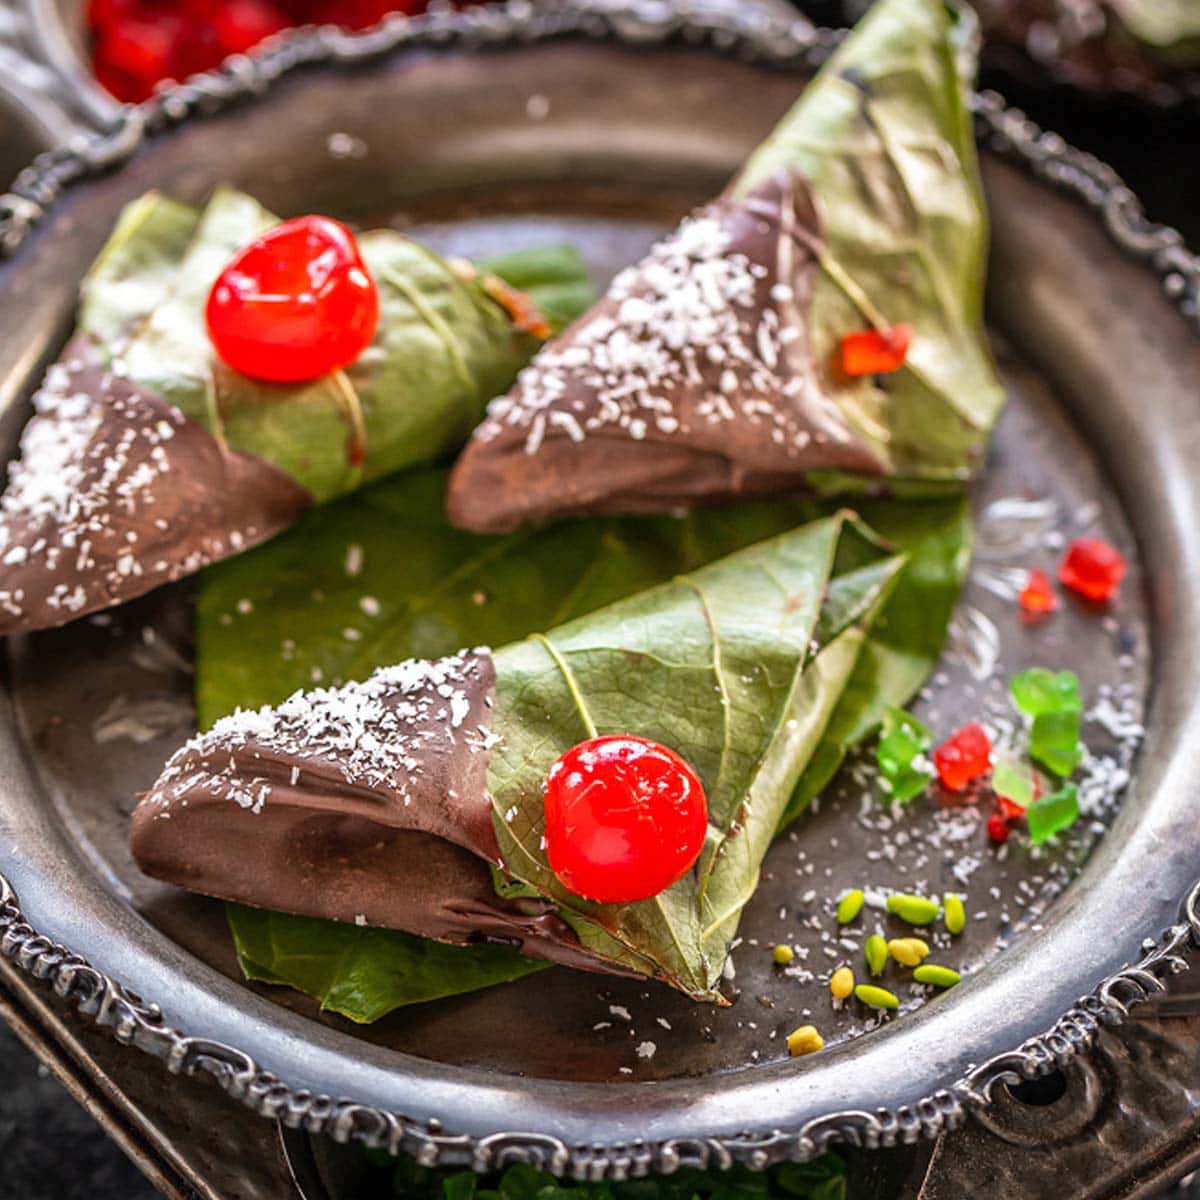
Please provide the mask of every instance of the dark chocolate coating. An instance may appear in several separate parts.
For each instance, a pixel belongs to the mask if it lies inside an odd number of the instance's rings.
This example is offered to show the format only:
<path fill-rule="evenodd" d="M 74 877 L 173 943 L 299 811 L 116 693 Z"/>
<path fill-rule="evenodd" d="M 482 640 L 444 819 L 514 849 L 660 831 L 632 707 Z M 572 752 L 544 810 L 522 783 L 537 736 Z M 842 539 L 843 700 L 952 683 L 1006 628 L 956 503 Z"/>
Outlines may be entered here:
<path fill-rule="evenodd" d="M 501 899 L 495 892 L 490 867 L 501 864 L 487 782 L 495 672 L 489 653 L 468 652 L 429 663 L 409 662 L 377 672 L 365 683 L 298 695 L 272 709 L 233 715 L 179 749 L 133 814 L 130 846 L 143 872 L 192 891 L 283 912 L 396 929 L 454 944 L 503 940 L 531 957 L 621 975 L 623 970 L 588 953 L 548 901 Z"/>
<path fill-rule="evenodd" d="M 464 528 L 491 532 L 569 514 L 666 510 L 700 501 L 798 488 L 812 469 L 832 469 L 879 474 L 887 465 L 823 390 L 808 337 L 808 321 L 823 235 L 810 188 L 797 172 L 779 172 L 743 199 L 721 198 L 695 213 L 636 266 L 619 274 L 600 303 L 535 356 L 506 397 L 494 402 L 452 472 L 447 498 L 449 519 Z"/>
<path fill-rule="evenodd" d="M 48 372 L 21 440 L 21 458 L 10 466 L 8 488 L 0 499 L 0 635 L 55 626 L 133 598 L 262 542 L 290 525 L 312 503 L 310 494 L 280 469 L 256 457 L 230 450 L 173 406 L 114 372 L 87 335 L 77 335 Z"/>

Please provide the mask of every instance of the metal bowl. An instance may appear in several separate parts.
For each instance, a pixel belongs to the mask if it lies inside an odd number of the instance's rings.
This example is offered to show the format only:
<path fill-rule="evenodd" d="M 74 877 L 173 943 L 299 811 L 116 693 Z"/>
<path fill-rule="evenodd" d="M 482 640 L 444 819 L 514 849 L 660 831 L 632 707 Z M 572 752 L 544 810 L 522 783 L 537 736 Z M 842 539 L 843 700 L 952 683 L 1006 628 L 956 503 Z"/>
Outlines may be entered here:
<path fill-rule="evenodd" d="M 1002 1084 L 1065 1064 L 1174 968 L 1200 919 L 1179 907 L 1198 875 L 1190 792 L 1200 777 L 1198 617 L 1200 491 L 1192 465 L 1200 435 L 1196 265 L 1168 232 L 1150 229 L 1117 179 L 985 97 L 978 113 L 994 236 L 990 314 L 1013 397 L 978 497 L 985 528 L 998 500 L 1050 498 L 1067 532 L 1100 527 L 1138 561 L 1111 627 L 1074 608 L 1035 636 L 984 574 L 975 577 L 965 603 L 996 627 L 998 662 L 1016 668 L 1036 654 L 1078 669 L 1093 692 L 1104 683 L 1126 685 L 1136 715 L 1146 700 L 1146 747 L 1115 823 L 1060 899 L 1037 861 L 986 862 L 971 883 L 1014 899 L 1010 922 L 984 921 L 961 951 L 974 971 L 955 991 L 864 1038 L 847 1021 L 839 1045 L 801 1064 L 785 1059 L 770 1036 L 799 1013 L 760 954 L 739 957 L 739 1003 L 718 1014 L 639 985 L 562 972 L 408 1013 L 365 1032 L 317 1014 L 288 993 L 249 988 L 238 980 L 219 906 L 150 884 L 135 872 L 123 846 L 126 813 L 189 724 L 189 590 L 167 589 L 97 622 L 10 643 L 0 704 L 0 871 L 10 884 L 0 910 L 1 952 L 176 1072 L 207 1075 L 252 1109 L 305 1129 L 488 1170 L 519 1156 L 583 1177 L 811 1156 L 836 1140 L 875 1146 L 935 1134 L 974 1113 L 994 1113 Z M 21 199 L 0 200 L 0 236 L 17 251 L 0 273 L 6 303 L 0 313 L 0 433 L 10 451 L 34 380 L 68 333 L 78 282 L 123 203 L 151 186 L 197 202 L 218 182 L 233 182 L 281 212 L 322 210 L 363 222 L 401 218 L 430 240 L 463 253 L 564 235 L 582 244 L 599 276 L 628 260 L 683 209 L 715 191 L 789 103 L 830 39 L 785 25 L 711 13 L 688 19 L 657 3 L 630 13 L 479 11 L 390 24 L 374 35 L 307 34 L 167 94 Z M 851 877 L 870 841 L 841 801 L 829 804 L 800 831 L 810 845 L 847 844 L 822 862 L 822 892 Z M 781 903 L 797 915 L 796 843 L 779 843 L 743 932 L 769 938 Z M 949 713 L 972 683 L 979 651 L 967 630 L 924 703 Z M 116 697 L 152 694 L 162 715 L 145 741 L 109 736 L 103 718 Z M 655 1058 L 636 1067 L 629 1029 L 591 1031 L 612 1005 L 632 1010 L 640 1038 L 657 1025 Z M 1089 836 L 1062 851 L 1060 881 L 1093 846 Z M 1023 884 L 1037 895 L 1022 915 L 1014 909 Z"/>

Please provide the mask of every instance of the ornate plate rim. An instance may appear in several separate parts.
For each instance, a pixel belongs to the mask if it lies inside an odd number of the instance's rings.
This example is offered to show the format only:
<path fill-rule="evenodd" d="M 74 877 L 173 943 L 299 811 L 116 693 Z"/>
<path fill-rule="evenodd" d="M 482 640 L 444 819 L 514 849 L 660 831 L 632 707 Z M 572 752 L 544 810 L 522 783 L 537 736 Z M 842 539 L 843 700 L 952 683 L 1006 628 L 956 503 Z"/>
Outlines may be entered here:
<path fill-rule="evenodd" d="M 1139 961 L 1108 975 L 1041 1033 L 961 1074 L 946 1086 L 890 1108 L 823 1112 L 796 1129 L 572 1144 L 551 1132 L 513 1131 L 476 1136 L 446 1132 L 438 1121 L 416 1121 L 387 1110 L 289 1085 L 233 1045 L 189 1035 L 167 1025 L 161 1011 L 28 923 L 10 881 L 0 875 L 0 954 L 22 971 L 45 982 L 81 1013 L 125 1043 L 160 1058 L 172 1073 L 209 1076 L 236 1101 L 285 1125 L 413 1155 L 423 1164 L 448 1163 L 489 1171 L 516 1160 L 532 1161 L 558 1175 L 616 1179 L 691 1165 L 764 1167 L 779 1160 L 807 1160 L 839 1142 L 874 1148 L 936 1135 L 991 1105 L 998 1087 L 1061 1067 L 1090 1046 L 1101 1026 L 1118 1022 L 1133 1008 L 1164 988 L 1164 977 L 1186 968 L 1185 949 L 1200 944 L 1200 881 L 1183 898 L 1180 920 L 1142 946 Z M 169 89 L 139 108 L 125 109 L 113 131 L 40 156 L 0 201 L 0 254 L 15 254 L 66 188 L 124 163 L 144 142 L 195 114 L 207 114 L 254 95 L 299 68 L 321 64 L 352 65 L 414 48 L 439 50 L 526 44 L 575 35 L 627 45 L 658 45 L 680 39 L 779 68 L 808 71 L 827 56 L 840 34 L 776 20 L 751 7 L 733 15 L 700 3 L 677 5 L 647 0 L 623 8 L 578 2 L 545 12 L 520 3 L 412 18 L 393 18 L 367 34 L 351 35 L 326 27 L 276 38 L 255 56 L 233 58 L 220 69 Z M 992 93 L 974 98 L 978 137 L 991 151 L 1098 212 L 1114 243 L 1159 276 L 1167 299 L 1200 333 L 1200 261 L 1187 251 L 1178 232 L 1147 222 L 1136 198 L 1110 168 L 1043 132 Z"/>

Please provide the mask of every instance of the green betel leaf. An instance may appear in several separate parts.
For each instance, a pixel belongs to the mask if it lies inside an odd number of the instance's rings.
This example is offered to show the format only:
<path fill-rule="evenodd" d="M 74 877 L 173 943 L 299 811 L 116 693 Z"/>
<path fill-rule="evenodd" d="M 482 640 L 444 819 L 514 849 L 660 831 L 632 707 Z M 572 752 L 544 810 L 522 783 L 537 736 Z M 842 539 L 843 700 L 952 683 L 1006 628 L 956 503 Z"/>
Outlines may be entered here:
<path fill-rule="evenodd" d="M 938 0 L 884 0 L 868 13 L 764 144 L 751 157 L 732 188 L 743 196 L 780 169 L 798 167 L 812 184 L 826 239 L 810 320 L 813 355 L 824 384 L 858 430 L 887 456 L 892 474 L 927 480 L 964 478 L 979 464 L 982 447 L 1004 400 L 982 337 L 983 287 L 987 248 L 987 224 L 964 80 L 963 17 Z M 834 379 L 831 368 L 841 336 L 852 329 L 897 323 L 911 324 L 915 333 L 905 366 L 889 376 Z"/>
<path fill-rule="evenodd" d="M 494 729 L 501 739 L 493 751 L 487 779 L 506 871 L 554 900 L 587 949 L 665 981 L 699 999 L 713 999 L 739 913 L 757 885 L 759 866 L 793 791 L 856 664 L 863 637 L 904 562 L 877 550 L 879 561 L 840 576 L 835 571 L 842 540 L 862 536 L 836 515 L 741 551 L 679 579 L 497 652 Z M 631 731 L 670 746 L 690 763 L 705 785 L 709 810 L 709 840 L 694 871 L 652 899 L 623 905 L 594 905 L 564 890 L 549 867 L 542 844 L 544 778 L 557 756 L 585 737 Z"/>
<path fill-rule="evenodd" d="M 501 946 L 456 947 L 397 931 L 274 913 L 231 903 L 226 911 L 242 968 L 249 979 L 270 984 L 287 984 L 319 999 L 324 1010 L 335 1012 L 359 1023 L 372 1023 L 402 1003 L 419 1003 L 512 980 L 545 968 L 544 964 Z"/>
<path fill-rule="evenodd" d="M 873 500 L 858 504 L 859 513 L 875 531 L 908 555 L 908 563 L 885 607 L 869 631 L 854 672 L 780 823 L 793 822 L 826 786 L 849 750 L 880 726 L 886 707 L 905 705 L 927 677 L 939 655 L 959 591 L 969 566 L 972 530 L 968 504 L 962 495 L 938 500 L 915 501 Z"/>
<path fill-rule="evenodd" d="M 199 219 L 198 211 L 155 192 L 148 192 L 126 206 L 101 252 L 82 282 L 78 326 L 109 347 L 131 336 L 146 318 L 165 300 L 178 281 L 178 271 L 194 235 Z"/>
<path fill-rule="evenodd" d="M 152 193 L 128 207 L 86 283 L 80 325 L 108 347 L 125 341 L 119 356 L 130 379 L 180 408 L 231 448 L 269 460 L 323 501 L 391 472 L 446 455 L 462 443 L 481 416 L 488 400 L 505 389 L 536 348 L 538 340 L 516 328 L 510 315 L 488 291 L 480 274 L 465 264 L 456 267 L 391 229 L 363 233 L 359 248 L 380 292 L 381 317 L 375 341 L 351 367 L 308 383 L 285 385 L 258 382 L 234 372 L 214 357 L 205 326 L 204 305 L 215 278 L 236 252 L 279 220 L 248 195 L 221 188 L 200 214 Z M 572 250 L 552 249 L 511 255 L 488 266 L 491 272 L 550 304 L 554 321 L 567 321 L 586 305 L 591 293 L 582 261 Z"/>
<path fill-rule="evenodd" d="M 450 528 L 442 511 L 443 474 L 429 470 L 396 477 L 307 515 L 296 528 L 264 546 L 203 573 L 197 613 L 196 696 L 201 728 L 232 710 L 279 702 L 298 688 L 366 677 L 375 667 L 410 657 L 435 657 L 475 643 L 502 645 L 575 618 L 822 515 L 831 506 L 799 498 L 701 510 L 683 517 L 594 519 L 508 536 L 479 536 Z M 967 560 L 969 529 L 963 502 L 959 499 L 864 505 L 873 520 L 886 516 L 888 538 L 911 556 L 907 567 L 860 651 L 857 667 L 814 758 L 785 820 L 797 814 L 832 774 L 846 748 L 870 731 L 885 703 L 904 704 L 936 660 Z M 410 939 L 402 935 L 359 940 L 351 928 L 272 913 L 270 928 L 275 952 L 269 965 L 245 957 L 243 967 L 254 978 L 272 977 L 324 999 L 333 992 L 348 995 L 355 984 L 337 958 L 345 941 L 358 946 L 387 987 L 389 1007 L 416 1002 L 425 995 L 407 988 Z M 255 939 L 261 920 L 234 906 L 229 915 L 242 951 Z M 477 972 L 459 970 L 454 958 L 441 985 L 456 992 L 480 986 Z M 327 987 L 314 984 L 315 963 L 299 969 L 310 953 L 332 970 Z M 871 554 L 859 539 L 846 539 L 847 549 Z M 328 934 L 315 941 L 310 930 L 328 924 Z M 847 567 L 865 564 L 848 555 Z"/>
<path fill-rule="evenodd" d="M 595 291 L 589 280 L 586 264 L 580 252 L 574 246 L 552 246 L 514 251 L 476 264 L 481 271 L 496 275 L 512 287 L 531 295 L 535 300 L 538 308 L 556 334 L 587 309 L 595 298 Z"/>

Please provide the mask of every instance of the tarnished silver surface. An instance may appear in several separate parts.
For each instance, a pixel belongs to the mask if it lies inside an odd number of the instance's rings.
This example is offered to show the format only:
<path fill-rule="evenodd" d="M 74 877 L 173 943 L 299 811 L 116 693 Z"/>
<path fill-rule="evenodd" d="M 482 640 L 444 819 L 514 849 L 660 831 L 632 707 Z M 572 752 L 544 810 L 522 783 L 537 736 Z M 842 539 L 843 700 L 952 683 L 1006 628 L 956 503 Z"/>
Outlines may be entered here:
<path fill-rule="evenodd" d="M 0 834 L 28 836 L 20 861 L 0 855 L 28 907 L 29 921 L 6 892 L 0 949 L 24 970 L 46 979 L 124 1041 L 154 1053 L 177 1072 L 211 1077 L 234 1098 L 289 1125 L 484 1169 L 525 1158 L 574 1175 L 619 1177 L 691 1163 L 714 1165 L 808 1157 L 830 1144 L 886 1145 L 938 1134 L 1002 1100 L 1002 1085 L 1070 1061 L 1182 964 L 1179 951 L 1196 932 L 1193 907 L 1131 969 L 1119 966 L 1138 938 L 1167 922 L 1195 871 L 1182 795 L 1197 770 L 1186 748 L 1197 688 L 1189 642 L 1197 600 L 1173 576 L 1195 568 L 1189 536 L 1199 508 L 1183 442 L 1193 436 L 1197 346 L 1166 300 L 1196 325 L 1198 265 L 1169 232 L 1148 227 L 1117 179 L 985 96 L 979 108 L 990 186 L 1015 212 L 998 213 L 996 294 L 1006 332 L 1020 333 L 1023 351 L 1068 386 L 1066 399 L 1088 423 L 1124 494 L 1150 568 L 1162 673 L 1151 730 L 1155 755 L 1130 810 L 1045 937 L 1010 950 L 1011 959 L 946 1004 L 798 1072 L 780 1065 L 737 1077 L 633 1086 L 520 1083 L 393 1055 L 379 1059 L 260 1001 L 239 1001 L 129 915 L 104 881 L 50 866 L 56 833 L 50 814 L 0 813 Z M 47 161 L 22 181 L 25 204 L 9 199 L 2 229 L 14 248 L 31 239 L 0 280 L 24 287 L 31 309 L 12 318 L 28 335 L 4 351 L 5 400 L 13 400 L 68 318 L 77 277 L 69 265 L 54 271 L 49 247 L 69 235 L 75 260 L 86 262 L 108 225 L 63 185 L 98 173 L 98 162 L 127 163 L 125 189 L 156 182 L 155 145 L 170 127 L 231 106 L 305 63 L 376 69 L 392 61 L 418 64 L 430 48 L 452 57 L 483 45 L 509 48 L 561 38 L 638 45 L 677 84 L 685 62 L 715 76 L 720 59 L 678 49 L 654 51 L 660 43 L 703 42 L 732 56 L 803 71 L 823 55 L 830 38 L 706 18 L 695 22 L 653 4 L 621 17 L 574 9 L 549 17 L 511 11 L 393 24 L 363 40 L 322 32 L 279 43 L 258 68 L 249 61 L 169 93 L 86 154 Z M 175 1032 L 157 1009 L 123 991 L 113 977 L 157 982 L 155 997 L 212 1039 Z M 110 931 L 84 962 L 31 927 L 86 935 L 89 926 Z M 1142 268 L 1121 262 L 1077 201 L 1103 213 L 1110 237 L 1158 276 L 1165 298 Z M 25 787 L 24 749 L 17 742 L 2 748 L 12 788 Z M 229 144 L 227 169 L 235 181 L 250 172 L 249 148 Z M 753 67 L 727 67 L 722 79 L 748 96 Z M 711 171 L 727 169 L 718 130 L 696 144 L 712 153 Z M 1072 204 L 1021 178 L 1005 160 L 1056 184 Z M 116 184 L 100 186 L 102 212 L 120 200 Z M 267 174 L 263 186 L 286 194 L 288 177 Z M 625 56 L 622 69 L 654 71 L 654 65 Z M 1152 417 L 1138 403 L 1149 391 L 1160 403 Z M 973 1046 L 986 1047 L 982 1067 L 965 1061 Z M 463 183 L 449 162 L 445 186 Z M 1069 997 L 1104 980 L 1072 1007 Z"/>
<path fill-rule="evenodd" d="M 21 114 L 21 119 L 40 140 L 62 146 L 109 126 L 117 119 L 119 106 L 92 82 L 71 41 L 70 34 L 47 0 L 7 0 L 0 8 L 0 97 Z"/>

